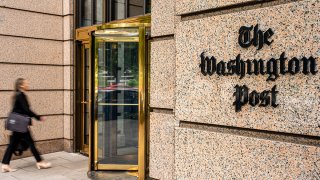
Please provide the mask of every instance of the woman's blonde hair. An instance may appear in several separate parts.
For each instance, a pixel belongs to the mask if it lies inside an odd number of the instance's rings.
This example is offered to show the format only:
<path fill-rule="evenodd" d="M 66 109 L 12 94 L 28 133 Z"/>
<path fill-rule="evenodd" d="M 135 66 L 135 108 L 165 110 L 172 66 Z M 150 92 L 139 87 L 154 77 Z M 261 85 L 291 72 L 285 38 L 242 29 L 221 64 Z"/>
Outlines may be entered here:
<path fill-rule="evenodd" d="M 20 91 L 21 87 L 23 84 L 25 80 L 24 78 L 18 78 L 15 83 L 15 92 L 16 92 Z"/>

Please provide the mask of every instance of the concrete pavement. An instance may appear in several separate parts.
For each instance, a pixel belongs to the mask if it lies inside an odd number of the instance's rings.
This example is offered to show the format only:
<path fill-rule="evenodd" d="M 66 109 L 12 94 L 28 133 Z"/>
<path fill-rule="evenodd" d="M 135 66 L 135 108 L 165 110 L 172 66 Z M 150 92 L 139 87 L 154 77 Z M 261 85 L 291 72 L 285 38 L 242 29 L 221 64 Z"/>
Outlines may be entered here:
<path fill-rule="evenodd" d="M 34 157 L 30 157 L 11 161 L 10 165 L 14 168 L 19 170 L 15 172 L 5 173 L 0 173 L 0 180 L 91 180 L 89 179 L 98 180 L 137 180 L 137 177 L 131 176 L 126 172 L 122 171 L 106 171 L 94 172 L 90 173 L 90 179 L 87 175 L 88 169 L 88 159 L 87 157 L 77 153 L 57 152 L 56 153 L 46 154 L 42 156 L 45 160 L 52 163 L 52 168 L 38 170 L 35 165 L 36 161 L 35 161 Z"/>

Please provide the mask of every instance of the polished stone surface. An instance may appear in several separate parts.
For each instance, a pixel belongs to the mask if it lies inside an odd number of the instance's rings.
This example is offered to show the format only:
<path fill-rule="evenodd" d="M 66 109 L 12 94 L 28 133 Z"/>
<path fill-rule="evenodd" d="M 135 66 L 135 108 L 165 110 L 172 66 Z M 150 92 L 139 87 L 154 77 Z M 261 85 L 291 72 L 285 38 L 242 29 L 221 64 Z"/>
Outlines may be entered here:
<path fill-rule="evenodd" d="M 75 0 L 63 0 L 63 15 L 73 14 L 73 7 L 74 9 L 73 4 Z"/>
<path fill-rule="evenodd" d="M 151 13 L 152 18 L 151 25 L 151 35 L 152 37 L 168 35 L 173 35 L 174 33 L 174 21 L 175 1 L 173 0 L 153 0 L 151 4 L 152 8 Z"/>
<path fill-rule="evenodd" d="M 73 65 L 74 63 L 74 56 L 73 52 L 74 54 L 73 47 L 73 41 L 65 41 L 63 44 L 64 48 L 63 46 L 64 50 L 63 48 L 63 61 L 64 65 Z"/>
<path fill-rule="evenodd" d="M 74 140 L 70 139 L 72 140 L 68 139 L 64 139 L 63 141 L 64 145 L 63 150 L 67 152 L 74 152 L 74 146 L 73 148 L 74 144 Z"/>
<path fill-rule="evenodd" d="M 62 42 L 56 41 L 47 40 L 33 39 L 22 38 L 18 37 L 0 36 L 1 41 L 0 42 L 0 46 L 1 62 L 19 63 L 42 64 L 63 64 L 63 57 L 64 53 L 62 48 L 63 44 Z"/>
<path fill-rule="evenodd" d="M 58 15 L 62 15 L 62 4 L 61 0 L 0 0 L 0 6 L 25 10 L 33 11 L 37 12 L 53 14 Z"/>
<path fill-rule="evenodd" d="M 71 91 L 64 91 L 64 105 L 63 103 L 64 107 L 63 107 L 64 109 L 64 114 L 73 114 L 73 92 Z"/>
<path fill-rule="evenodd" d="M 41 122 L 36 120 L 32 120 L 32 122 L 33 126 L 30 127 L 30 131 L 32 134 L 35 141 L 45 140 L 50 139 L 60 139 L 64 137 L 64 129 L 63 116 L 47 116 L 45 121 Z M 12 133 L 9 131 L 5 131 L 4 127 L 5 119 L 1 119 L 0 122 L 0 145 L 7 144 L 9 143 L 9 135 Z"/>
<path fill-rule="evenodd" d="M 251 59 L 262 59 L 279 58 L 282 52 L 286 52 L 286 57 L 290 58 L 295 57 L 316 57 L 319 68 L 319 45 L 320 41 L 319 34 L 320 30 L 319 13 L 320 5 L 319 0 L 306 0 L 274 6 L 233 13 L 207 17 L 180 22 L 177 28 L 176 39 L 177 54 L 176 65 L 176 102 L 175 111 L 177 120 L 250 128 L 273 131 L 319 136 L 320 100 L 319 95 L 320 73 L 313 75 L 305 75 L 301 73 L 294 76 L 288 74 L 280 77 L 274 82 L 266 80 L 268 75 L 246 75 L 242 80 L 237 76 L 220 76 L 216 74 L 209 76 L 202 75 L 199 67 L 200 61 L 200 54 L 205 51 L 207 56 L 214 56 L 218 60 L 228 61 L 235 58 L 239 53 L 244 60 Z M 252 90 L 260 91 L 269 90 L 276 84 L 279 92 L 277 96 L 278 108 L 266 107 L 252 107 L 248 105 L 244 106 L 241 112 L 236 113 L 233 103 L 235 99 L 233 94 L 237 85 L 247 85 Z M 261 50 L 257 51 L 257 47 L 241 48 L 238 43 L 238 34 L 240 26 L 250 26 L 260 24 L 260 29 L 265 30 L 271 28 L 275 33 L 272 38 L 274 42 L 269 46 L 265 45 Z M 213 28 L 212 24 L 218 25 Z"/>
<path fill-rule="evenodd" d="M 175 43 L 174 39 L 168 39 L 162 40 L 153 41 L 151 45 L 151 61 L 150 86 L 150 107 L 162 108 L 173 109 L 174 107 L 175 73 Z"/>
<path fill-rule="evenodd" d="M 64 116 L 64 123 L 63 127 L 64 133 L 63 131 L 64 136 L 62 136 L 66 139 L 73 139 L 73 116 L 65 115 Z"/>
<path fill-rule="evenodd" d="M 28 91 L 27 94 L 31 108 L 34 112 L 40 114 L 38 115 L 63 114 L 64 110 L 63 109 L 64 107 L 63 102 L 64 104 L 63 97 L 63 91 Z M 12 110 L 12 100 L 13 92 L 0 92 L 0 102 L 2 102 L 2 105 L 0 113 L 0 117 L 7 117 L 8 113 Z"/>
<path fill-rule="evenodd" d="M 73 27 L 74 29 L 73 24 L 73 16 L 71 15 L 66 15 L 68 16 L 64 16 L 63 19 L 63 29 L 64 33 L 63 40 L 69 40 L 73 39 L 74 35 L 73 34 L 74 30 Z"/>
<path fill-rule="evenodd" d="M 196 0 L 198 1 L 192 0 L 176 0 L 176 13 L 177 15 L 189 13 L 206 10 L 210 9 L 214 9 L 232 5 L 239 5 L 242 3 L 248 2 L 252 2 L 255 0 L 226 0 L 228 1 L 222 0 L 214 0 L 216 1 L 208 0 L 200 0 L 202 1 Z"/>
<path fill-rule="evenodd" d="M 48 140 L 35 142 L 35 144 L 41 155 L 42 154 L 57 152 L 65 150 L 64 149 L 64 143 L 63 139 L 57 139 L 53 140 Z M 22 154 L 22 156 L 13 156 L 11 160 L 23 158 L 25 157 L 29 157 L 30 160 L 34 162 L 34 157 L 31 157 L 32 155 L 31 151 L 29 149 Z M 3 156 L 5 149 L 6 151 L 7 145 L 1 145 L 0 148 L 0 157 L 4 157 Z"/>
<path fill-rule="evenodd" d="M 311 146 L 259 139 L 252 137 L 235 136 L 231 134 L 220 133 L 181 128 L 176 128 L 175 133 L 175 161 L 176 175 L 175 179 L 316 179 L 320 177 L 320 147 Z"/>
<path fill-rule="evenodd" d="M 8 64 L 1 64 L 0 67 L 1 76 L 0 87 L 3 90 L 14 90 L 14 84 L 17 78 L 22 78 L 27 79 L 29 83 L 30 89 L 42 89 L 40 90 L 47 89 L 64 89 L 64 85 L 63 78 L 64 80 L 63 68 L 65 67 L 59 66 L 50 66 L 40 65 Z"/>
<path fill-rule="evenodd" d="M 174 143 L 175 145 L 174 138 L 174 131 L 175 123 L 173 114 L 163 114 L 159 113 L 151 112 L 150 117 L 150 150 L 149 165 L 150 177 L 158 179 L 174 179 Z"/>
<path fill-rule="evenodd" d="M 4 8 L 0 8 L 0 34 L 28 37 L 59 40 L 63 40 L 63 18 L 59 16 L 55 16 L 51 15 L 35 13 Z"/>
<path fill-rule="evenodd" d="M 73 81 L 74 77 L 74 73 L 73 75 L 74 71 L 73 72 L 74 68 L 75 67 L 69 66 L 64 66 L 64 78 L 63 82 L 64 84 L 64 88 L 62 89 L 67 90 L 72 90 L 74 89 L 73 85 L 74 79 Z"/>

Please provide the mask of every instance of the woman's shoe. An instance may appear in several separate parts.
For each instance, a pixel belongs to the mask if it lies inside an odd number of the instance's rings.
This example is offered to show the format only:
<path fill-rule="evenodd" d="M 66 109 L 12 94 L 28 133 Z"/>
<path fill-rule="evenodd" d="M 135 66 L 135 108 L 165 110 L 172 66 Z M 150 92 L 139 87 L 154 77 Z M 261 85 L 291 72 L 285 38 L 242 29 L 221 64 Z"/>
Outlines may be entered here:
<path fill-rule="evenodd" d="M 12 172 L 17 171 L 17 169 L 13 169 L 8 165 L 2 165 L 2 172 L 4 173 L 8 172 Z"/>
<path fill-rule="evenodd" d="M 36 165 L 39 170 L 42 169 L 46 169 L 51 167 L 51 163 L 47 162 L 39 162 L 41 163 L 36 163 Z"/>

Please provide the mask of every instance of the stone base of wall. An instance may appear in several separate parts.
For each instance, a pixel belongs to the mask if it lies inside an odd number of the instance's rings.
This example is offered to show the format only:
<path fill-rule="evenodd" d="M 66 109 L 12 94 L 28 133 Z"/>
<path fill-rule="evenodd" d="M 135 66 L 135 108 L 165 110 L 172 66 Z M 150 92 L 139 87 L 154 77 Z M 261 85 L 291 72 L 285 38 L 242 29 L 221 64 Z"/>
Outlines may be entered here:
<path fill-rule="evenodd" d="M 53 140 L 48 140 L 35 142 L 35 144 L 40 153 L 41 154 L 45 154 L 62 151 L 71 152 L 73 152 L 73 140 L 63 139 L 57 139 Z M 11 160 L 18 159 L 33 156 L 30 150 L 28 150 L 24 152 L 22 156 L 17 156 L 13 155 Z M 7 145 L 1 145 L 0 148 L 0 159 L 2 160 L 4 153 L 7 147 Z"/>
<path fill-rule="evenodd" d="M 74 141 L 75 140 L 69 139 L 64 139 L 64 151 L 69 152 L 69 153 L 74 152 L 74 147 L 73 149 Z"/>

